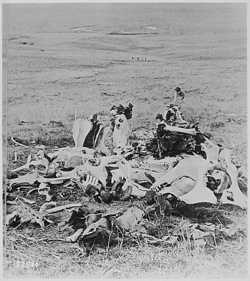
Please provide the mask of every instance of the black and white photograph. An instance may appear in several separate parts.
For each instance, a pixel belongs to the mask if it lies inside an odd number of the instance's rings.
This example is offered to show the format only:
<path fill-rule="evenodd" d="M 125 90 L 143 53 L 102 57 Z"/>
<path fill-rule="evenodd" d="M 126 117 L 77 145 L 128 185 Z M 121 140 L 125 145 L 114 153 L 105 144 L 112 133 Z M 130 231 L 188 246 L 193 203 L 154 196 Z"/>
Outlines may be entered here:
<path fill-rule="evenodd" d="M 248 261 L 248 208 L 247 149 L 248 145 L 247 70 L 247 15 L 249 3 L 245 1 L 191 2 L 182 1 L 138 2 L 129 1 L 91 2 L 3 2 L 2 7 L 2 199 L 3 275 L 4 279 L 158 279 L 234 279 L 249 280 Z"/>

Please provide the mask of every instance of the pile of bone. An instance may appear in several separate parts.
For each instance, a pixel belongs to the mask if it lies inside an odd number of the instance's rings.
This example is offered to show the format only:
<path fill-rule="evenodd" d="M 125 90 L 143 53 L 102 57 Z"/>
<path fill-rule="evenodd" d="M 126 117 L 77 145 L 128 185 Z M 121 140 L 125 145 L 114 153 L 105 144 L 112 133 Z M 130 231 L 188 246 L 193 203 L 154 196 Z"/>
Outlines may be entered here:
<path fill-rule="evenodd" d="M 49 192 L 53 185 L 63 184 L 68 181 L 76 183 L 85 193 L 97 200 L 109 203 L 115 200 L 127 200 L 132 197 L 141 198 L 145 196 L 149 190 L 154 191 L 158 194 L 171 194 L 189 204 L 201 202 L 207 202 L 215 204 L 235 204 L 244 209 L 247 207 L 247 196 L 240 190 L 246 186 L 246 180 L 229 149 L 219 146 L 209 139 L 207 135 L 199 130 L 197 124 L 192 125 L 184 119 L 178 105 L 170 105 L 164 114 L 157 114 L 158 123 L 152 138 L 138 141 L 130 141 L 131 132 L 129 122 L 132 117 L 133 105 L 129 103 L 126 107 L 121 105 L 112 107 L 108 124 L 104 125 L 98 119 L 97 113 L 86 119 L 77 119 L 73 125 L 73 136 L 75 147 L 60 148 L 51 153 L 41 150 L 36 153 L 34 161 L 29 154 L 26 164 L 13 170 L 13 174 L 24 169 L 28 170 L 28 174 L 9 180 L 8 191 L 18 186 L 39 184 L 38 189 L 38 194 L 45 197 L 48 203 L 51 199 Z"/>

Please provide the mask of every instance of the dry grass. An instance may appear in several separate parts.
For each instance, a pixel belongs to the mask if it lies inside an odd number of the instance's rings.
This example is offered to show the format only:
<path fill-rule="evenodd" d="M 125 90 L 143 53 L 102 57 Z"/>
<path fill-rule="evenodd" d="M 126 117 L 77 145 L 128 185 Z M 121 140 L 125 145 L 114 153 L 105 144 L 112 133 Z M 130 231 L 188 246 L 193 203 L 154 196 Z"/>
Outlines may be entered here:
<path fill-rule="evenodd" d="M 137 241 L 138 245 L 134 245 L 130 243 L 123 246 L 119 245 L 102 251 L 101 253 L 93 252 L 90 256 L 86 256 L 84 250 L 75 244 L 66 244 L 65 242 L 45 241 L 30 237 L 24 231 L 16 230 L 10 232 L 6 238 L 5 245 L 6 256 L 5 263 L 5 277 L 20 277 L 67 278 L 151 278 L 155 279 L 160 278 L 235 278 L 244 278 L 247 274 L 247 269 L 245 263 L 247 257 L 246 246 L 246 239 L 238 241 L 222 241 L 221 244 L 209 249 L 206 248 L 194 247 L 190 240 L 178 242 L 176 246 L 153 246 L 141 241 Z M 38 265 L 32 268 L 32 262 Z M 26 268 L 21 264 L 25 261 Z M 27 267 L 27 262 L 30 262 L 30 267 Z M 49 237 L 48 232 L 45 236 Z"/>
<path fill-rule="evenodd" d="M 8 89 L 3 89 L 8 101 L 6 109 L 7 119 L 6 130 L 6 158 L 8 169 L 13 168 L 14 150 L 18 153 L 18 165 L 25 164 L 27 155 L 35 149 L 15 147 L 9 138 L 13 135 L 25 144 L 30 145 L 31 141 L 51 147 L 73 145 L 71 130 L 76 111 L 78 117 L 85 117 L 94 112 L 99 113 L 102 117 L 108 114 L 111 106 L 131 102 L 134 106 L 133 117 L 130 122 L 132 130 L 143 128 L 153 131 L 156 114 L 164 112 L 166 104 L 171 101 L 174 87 L 180 86 L 187 95 L 181 107 L 185 118 L 192 122 L 199 122 L 201 130 L 211 133 L 215 141 L 227 147 L 234 147 L 233 152 L 246 169 L 247 163 L 247 140 L 246 127 L 247 121 L 246 72 L 246 4 L 190 4 L 104 5 L 75 5 L 67 4 L 59 6 L 46 4 L 38 6 L 30 5 L 15 5 L 2 7 L 4 16 L 8 13 L 9 25 L 3 41 L 3 57 L 8 57 Z M 225 241 L 210 250 L 190 247 L 190 241 L 183 241 L 174 246 L 151 246 L 141 240 L 137 245 L 131 244 L 109 248 L 102 253 L 94 252 L 88 257 L 77 245 L 56 241 L 38 240 L 58 234 L 47 227 L 44 233 L 32 224 L 27 224 L 16 229 L 7 229 L 5 233 L 4 250 L 4 269 L 5 277 L 17 278 L 24 277 L 37 278 L 181 278 L 247 278 L 247 238 L 239 238 L 234 241 Z M 232 211 L 227 214 L 246 230 L 247 213 Z M 145 33 L 140 36 L 106 35 L 112 32 Z M 37 267 L 22 268 L 22 262 L 37 262 Z M 158 28 L 158 35 L 150 35 L 146 25 Z M 50 126 L 49 121 L 61 121 L 64 127 Z M 131 60 L 133 56 L 147 58 L 146 62 Z M 81 30 L 88 25 L 92 34 Z M 17 124 L 22 121 L 29 122 L 22 125 Z"/>

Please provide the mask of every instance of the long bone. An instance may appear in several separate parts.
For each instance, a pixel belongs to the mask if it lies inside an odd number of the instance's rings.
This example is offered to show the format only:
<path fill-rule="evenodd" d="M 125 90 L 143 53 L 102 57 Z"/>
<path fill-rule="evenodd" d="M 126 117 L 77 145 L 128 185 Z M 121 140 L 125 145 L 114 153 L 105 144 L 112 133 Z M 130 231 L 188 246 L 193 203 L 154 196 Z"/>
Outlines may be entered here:
<path fill-rule="evenodd" d="M 24 147 L 28 147 L 27 148 L 29 147 L 26 145 L 24 145 L 20 143 L 13 139 L 15 138 L 12 136 L 11 139 L 14 144 Z"/>
<path fill-rule="evenodd" d="M 165 123 L 165 125 L 164 129 L 170 131 L 178 132 L 187 134 L 192 135 L 196 135 L 196 129 L 188 129 L 182 128 L 175 126 L 171 126 Z"/>
<path fill-rule="evenodd" d="M 59 184 L 63 183 L 64 180 L 68 180 L 72 178 L 68 177 L 58 178 L 45 178 L 41 176 L 37 170 L 38 169 L 34 169 L 34 170 L 30 172 L 23 176 L 13 179 L 12 178 L 9 182 L 10 188 L 12 188 L 12 185 L 15 184 L 19 184 L 21 185 L 27 183 L 31 185 L 35 183 L 36 182 L 44 183 Z"/>

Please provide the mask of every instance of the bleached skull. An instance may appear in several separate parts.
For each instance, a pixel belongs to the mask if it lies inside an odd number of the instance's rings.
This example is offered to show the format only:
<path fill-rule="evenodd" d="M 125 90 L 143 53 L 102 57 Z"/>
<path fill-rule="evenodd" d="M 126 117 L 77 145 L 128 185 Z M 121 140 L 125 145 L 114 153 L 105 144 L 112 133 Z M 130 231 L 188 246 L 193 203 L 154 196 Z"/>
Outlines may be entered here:
<path fill-rule="evenodd" d="M 114 126 L 113 141 L 115 149 L 116 148 L 121 147 L 121 148 L 127 146 L 128 144 L 128 140 L 130 132 L 129 125 L 127 119 L 124 114 L 120 114 L 122 115 L 116 115 Z"/>

